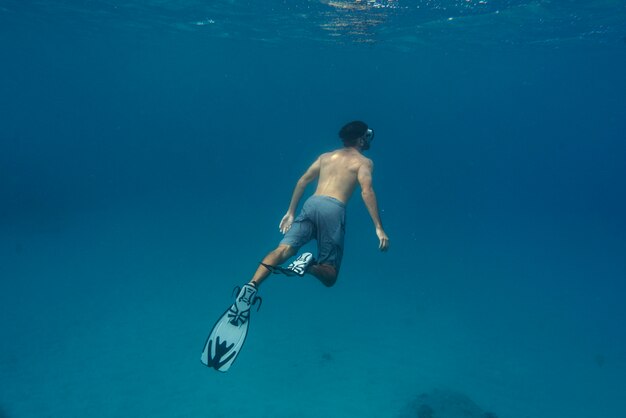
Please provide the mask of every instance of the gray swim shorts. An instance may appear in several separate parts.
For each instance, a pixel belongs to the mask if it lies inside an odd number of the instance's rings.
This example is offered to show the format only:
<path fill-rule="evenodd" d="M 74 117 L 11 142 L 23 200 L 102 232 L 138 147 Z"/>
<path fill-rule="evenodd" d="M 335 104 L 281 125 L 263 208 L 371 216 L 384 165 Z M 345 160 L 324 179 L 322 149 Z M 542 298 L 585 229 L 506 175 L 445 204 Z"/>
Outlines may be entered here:
<path fill-rule="evenodd" d="M 280 243 L 291 246 L 297 250 L 313 239 L 317 240 L 318 252 L 317 263 L 331 265 L 339 272 L 343 254 L 346 214 L 345 204 L 339 200 L 329 196 L 314 195 L 306 200 L 300 213 L 296 218 Z"/>

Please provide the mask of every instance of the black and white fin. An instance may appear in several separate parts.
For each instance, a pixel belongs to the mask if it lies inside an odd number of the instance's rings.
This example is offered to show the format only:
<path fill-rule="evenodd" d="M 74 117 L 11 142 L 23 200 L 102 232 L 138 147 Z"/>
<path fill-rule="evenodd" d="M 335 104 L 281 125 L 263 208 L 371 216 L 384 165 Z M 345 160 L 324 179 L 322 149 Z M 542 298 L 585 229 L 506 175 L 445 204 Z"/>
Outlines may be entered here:
<path fill-rule="evenodd" d="M 237 296 L 234 303 L 224 313 L 217 321 L 207 339 L 201 357 L 201 362 L 208 367 L 212 368 L 225 373 L 231 366 L 241 351 L 247 335 L 250 319 L 250 309 L 257 301 L 261 302 L 260 298 L 256 296 L 257 290 L 255 286 L 246 283 L 241 289 L 237 289 Z"/>

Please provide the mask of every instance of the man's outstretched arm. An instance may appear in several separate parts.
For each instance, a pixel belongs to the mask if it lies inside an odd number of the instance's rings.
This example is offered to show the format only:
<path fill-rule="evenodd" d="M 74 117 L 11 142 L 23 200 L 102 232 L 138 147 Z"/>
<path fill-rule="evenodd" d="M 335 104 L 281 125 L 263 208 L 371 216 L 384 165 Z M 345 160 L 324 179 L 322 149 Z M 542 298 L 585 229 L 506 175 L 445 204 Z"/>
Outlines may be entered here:
<path fill-rule="evenodd" d="M 297 209 L 299 202 L 308 184 L 314 180 L 319 176 L 320 168 L 320 158 L 318 158 L 306 171 L 297 182 L 292 194 L 291 201 L 287 212 L 282 219 L 279 226 L 280 231 L 284 234 L 289 230 L 294 219 L 296 209 Z"/>
<path fill-rule="evenodd" d="M 373 163 L 369 161 L 359 168 L 358 175 L 358 181 L 361 187 L 361 195 L 375 226 L 377 236 L 379 239 L 379 249 L 382 251 L 386 251 L 389 246 L 389 239 L 383 228 L 379 213 L 376 196 L 372 184 L 372 179 Z"/>

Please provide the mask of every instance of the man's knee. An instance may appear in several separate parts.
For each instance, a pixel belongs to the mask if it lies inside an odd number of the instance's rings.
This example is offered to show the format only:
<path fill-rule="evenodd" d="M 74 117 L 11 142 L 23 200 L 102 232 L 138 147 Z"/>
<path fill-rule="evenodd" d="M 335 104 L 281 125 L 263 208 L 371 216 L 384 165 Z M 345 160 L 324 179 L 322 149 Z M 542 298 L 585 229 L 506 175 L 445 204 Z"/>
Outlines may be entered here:
<path fill-rule="evenodd" d="M 313 271 L 310 272 L 317 277 L 326 287 L 332 287 L 336 283 L 338 275 L 336 268 L 328 264 L 317 264 L 313 266 Z"/>

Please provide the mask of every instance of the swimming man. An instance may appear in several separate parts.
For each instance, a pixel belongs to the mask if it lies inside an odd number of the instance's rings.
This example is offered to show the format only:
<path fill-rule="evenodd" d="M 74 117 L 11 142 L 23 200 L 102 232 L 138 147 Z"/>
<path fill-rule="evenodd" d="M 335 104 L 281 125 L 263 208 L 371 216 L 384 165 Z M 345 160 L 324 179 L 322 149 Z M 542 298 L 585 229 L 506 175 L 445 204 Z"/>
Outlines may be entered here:
<path fill-rule="evenodd" d="M 268 276 L 273 266 L 278 266 L 295 254 L 299 248 L 313 239 L 317 239 L 318 257 L 315 261 L 310 252 L 301 255 L 283 271 L 287 270 L 301 276 L 307 273 L 313 275 L 328 287 L 335 285 L 342 260 L 345 228 L 345 207 L 357 184 L 361 186 L 361 195 L 374 224 L 380 251 L 386 251 L 389 246 L 389 239 L 383 228 L 380 218 L 376 197 L 372 184 L 373 162 L 362 154 L 370 148 L 374 133 L 364 122 L 355 121 L 347 124 L 340 130 L 339 135 L 344 144 L 343 148 L 323 154 L 311 165 L 297 183 L 287 212 L 282 219 L 279 226 L 281 232 L 285 235 L 278 247 L 266 256 L 250 281 L 257 288 Z M 307 185 L 318 178 L 317 187 L 314 194 L 305 203 L 299 216 L 294 219 L 295 211 Z"/>
<path fill-rule="evenodd" d="M 259 285 L 273 272 L 301 276 L 311 274 L 328 287 L 335 285 L 342 260 L 345 228 L 345 207 L 357 184 L 361 186 L 361 195 L 374 224 L 381 252 L 389 248 L 389 239 L 382 226 L 375 193 L 372 184 L 373 162 L 362 154 L 370 148 L 375 133 L 363 122 L 355 121 L 347 124 L 340 130 L 339 135 L 344 144 L 343 148 L 323 154 L 310 166 L 296 184 L 287 213 L 282 218 L 279 227 L 284 236 L 279 245 L 264 258 L 250 282 L 237 291 L 237 296 L 233 304 L 216 323 L 207 340 L 201 358 L 202 363 L 223 372 L 227 371 L 239 353 L 246 338 L 251 308 L 259 299 L 256 295 Z M 318 258 L 314 259 L 311 253 L 303 253 L 285 268 L 279 266 L 296 254 L 298 250 L 312 239 L 317 240 Z M 318 183 L 314 194 L 306 200 L 299 215 L 295 218 L 295 212 L 307 185 L 316 179 Z"/>

